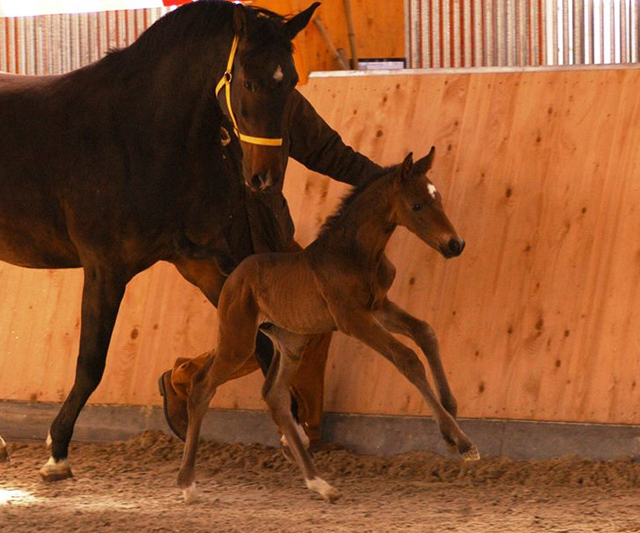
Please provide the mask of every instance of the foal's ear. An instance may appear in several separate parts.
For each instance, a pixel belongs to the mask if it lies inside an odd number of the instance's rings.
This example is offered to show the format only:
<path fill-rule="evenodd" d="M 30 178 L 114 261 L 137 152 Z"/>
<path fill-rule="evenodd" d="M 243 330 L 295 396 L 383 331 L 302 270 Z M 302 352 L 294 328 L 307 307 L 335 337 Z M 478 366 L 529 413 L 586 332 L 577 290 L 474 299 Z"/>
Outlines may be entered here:
<path fill-rule="evenodd" d="M 290 40 L 293 40 L 300 31 L 306 27 L 316 9 L 321 5 L 320 2 L 314 2 L 310 7 L 293 17 L 285 23 L 285 29 Z"/>
<path fill-rule="evenodd" d="M 246 11 L 244 6 L 240 4 L 233 4 L 233 23 L 234 35 L 241 36 L 245 35 L 246 27 Z"/>
<path fill-rule="evenodd" d="M 430 152 L 424 157 L 419 160 L 415 164 L 415 168 L 418 174 L 422 175 L 427 173 L 427 171 L 431 169 L 435 155 L 435 146 L 432 146 Z"/>
<path fill-rule="evenodd" d="M 401 165 L 400 176 L 400 180 L 403 181 L 409 177 L 412 173 L 414 167 L 413 156 L 413 152 L 410 152 L 405 158 Z"/>

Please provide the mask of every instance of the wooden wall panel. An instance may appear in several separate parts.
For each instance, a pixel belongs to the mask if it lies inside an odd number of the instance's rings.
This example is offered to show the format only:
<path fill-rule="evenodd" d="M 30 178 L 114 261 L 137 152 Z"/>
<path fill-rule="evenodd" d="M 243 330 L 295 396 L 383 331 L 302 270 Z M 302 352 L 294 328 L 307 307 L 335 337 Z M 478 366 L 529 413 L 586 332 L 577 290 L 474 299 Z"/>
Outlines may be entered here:
<path fill-rule="evenodd" d="M 391 294 L 394 300 L 435 327 L 462 416 L 640 424 L 640 395 L 636 381 L 640 370 L 640 320 L 638 285 L 640 281 L 640 152 L 640 103 L 637 98 L 640 70 L 616 70 L 366 76 L 312 79 L 303 91 L 322 115 L 351 144 L 384 165 L 399 162 L 410 149 L 420 156 L 434 143 L 438 150 L 432 178 L 443 195 L 447 212 L 468 244 L 463 256 L 447 261 L 401 229 L 390 242 L 389 253 L 399 272 Z M 77 346 L 81 274 L 77 271 L 29 271 L 0 263 L 0 399 L 59 401 L 72 384 Z M 105 379 L 91 401 L 99 403 L 158 404 L 156 377 L 179 356 L 195 355 L 215 344 L 215 312 L 198 291 L 182 280 L 170 265 L 159 264 L 130 283 L 117 325 Z M 389 364 L 356 342 L 336 333 L 328 363 L 326 408 L 338 412 L 427 414 L 421 399 Z M 314 174 L 292 161 L 285 189 L 296 222 L 298 241 L 307 244 L 343 194 L 346 186 Z M 259 374 L 223 386 L 214 404 L 221 407 L 261 408 Z"/>

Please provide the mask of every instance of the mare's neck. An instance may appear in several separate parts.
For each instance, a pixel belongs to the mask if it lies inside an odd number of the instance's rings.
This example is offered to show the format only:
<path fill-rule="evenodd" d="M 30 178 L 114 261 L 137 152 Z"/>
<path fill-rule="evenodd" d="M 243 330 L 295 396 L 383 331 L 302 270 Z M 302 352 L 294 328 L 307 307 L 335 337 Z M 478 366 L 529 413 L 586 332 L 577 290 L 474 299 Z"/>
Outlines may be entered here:
<path fill-rule="evenodd" d="M 215 95 L 215 87 L 224 74 L 233 36 L 230 22 L 212 35 L 204 35 L 190 39 L 185 38 L 171 45 L 161 39 L 135 43 L 129 47 L 112 53 L 99 61 L 69 74 L 61 80 L 67 91 L 70 87 L 85 90 L 94 86 L 97 90 L 92 94 L 84 94 L 86 100 L 99 100 L 106 107 L 132 113 L 130 125 L 141 120 L 144 128 L 151 121 L 165 130 L 184 126 L 201 107 L 214 104 L 219 108 Z M 77 94 L 75 99 L 82 98 L 83 94 Z"/>

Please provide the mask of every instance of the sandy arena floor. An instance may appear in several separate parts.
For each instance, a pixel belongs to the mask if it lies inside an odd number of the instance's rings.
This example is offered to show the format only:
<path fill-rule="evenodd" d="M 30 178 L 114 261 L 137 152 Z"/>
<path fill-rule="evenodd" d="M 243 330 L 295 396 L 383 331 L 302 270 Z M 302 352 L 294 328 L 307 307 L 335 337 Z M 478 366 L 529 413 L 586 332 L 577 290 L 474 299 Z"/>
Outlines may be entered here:
<path fill-rule="evenodd" d="M 158 432 L 148 432 L 131 441 L 101 445 L 91 444 L 74 445 L 70 454 L 76 478 L 52 484 L 42 483 L 36 471 L 48 458 L 42 444 L 10 444 L 11 464 L 0 472 L 0 529 L 1 533 L 72 532 L 189 532 L 272 532 L 439 532 L 489 533 L 496 532 L 640 532 L 640 464 L 630 460 L 591 462 L 573 458 L 528 462 L 513 461 L 502 458 L 486 458 L 471 464 L 426 453 L 410 453 L 392 457 L 361 456 L 345 451 L 316 453 L 316 462 L 324 477 L 343 493 L 337 504 L 328 504 L 304 487 L 301 475 L 277 450 L 258 445 L 224 445 L 208 442 L 200 445 L 199 480 L 200 502 L 186 507 L 175 483 L 182 448 L 181 443 Z"/>

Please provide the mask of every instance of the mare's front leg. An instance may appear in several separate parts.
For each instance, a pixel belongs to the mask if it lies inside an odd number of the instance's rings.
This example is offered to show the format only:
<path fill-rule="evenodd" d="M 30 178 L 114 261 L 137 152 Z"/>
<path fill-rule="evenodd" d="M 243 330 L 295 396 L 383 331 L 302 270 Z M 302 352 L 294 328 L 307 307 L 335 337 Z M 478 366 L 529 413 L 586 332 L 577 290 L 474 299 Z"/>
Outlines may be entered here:
<path fill-rule="evenodd" d="M 78 415 L 89 397 L 100 382 L 104 371 L 107 352 L 116 318 L 129 276 L 103 267 L 85 267 L 81 314 L 80 346 L 74 385 L 51 426 L 47 442 L 51 449 L 51 458 L 39 471 L 44 481 L 55 481 L 71 477 L 72 472 L 67 459 L 69 445 Z"/>
<path fill-rule="evenodd" d="M 444 370 L 440 354 L 438 340 L 432 327 L 427 323 L 413 316 L 386 298 L 381 307 L 375 311 L 374 315 L 388 331 L 404 335 L 412 339 L 421 349 L 425 355 L 431 369 L 440 400 L 444 408 L 455 418 L 457 417 L 457 403 L 453 395 Z"/>
<path fill-rule="evenodd" d="M 364 343 L 384 356 L 416 387 L 433 413 L 442 434 L 447 442 L 455 443 L 458 451 L 465 460 L 477 460 L 479 455 L 476 447 L 458 425 L 455 419 L 443 406 L 434 393 L 427 378 L 425 368 L 415 352 L 392 336 L 370 312 L 357 311 L 340 313 L 337 323 L 340 330 Z"/>

